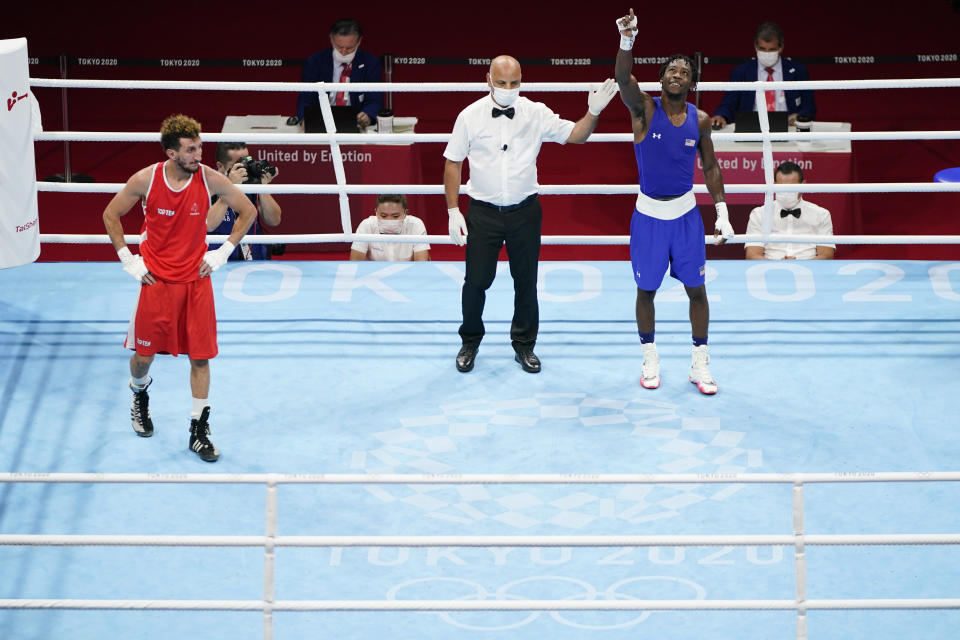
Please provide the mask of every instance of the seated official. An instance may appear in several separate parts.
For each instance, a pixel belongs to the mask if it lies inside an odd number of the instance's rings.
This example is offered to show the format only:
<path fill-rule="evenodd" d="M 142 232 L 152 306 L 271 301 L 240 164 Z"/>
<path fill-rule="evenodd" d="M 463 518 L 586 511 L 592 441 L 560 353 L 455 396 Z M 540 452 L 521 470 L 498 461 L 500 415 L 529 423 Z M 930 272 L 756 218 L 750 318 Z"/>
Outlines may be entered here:
<path fill-rule="evenodd" d="M 782 57 L 784 39 L 781 28 L 775 23 L 768 22 L 759 26 L 755 33 L 755 43 L 756 57 L 745 63 L 734 68 L 729 78 L 729 82 L 782 81 L 809 81 L 808 69 L 798 62 Z M 768 112 L 779 111 L 789 113 L 788 124 L 795 125 L 798 114 L 811 121 L 816 113 L 813 90 L 772 90 L 765 92 Z M 757 111 L 756 91 L 729 91 L 725 93 L 721 103 L 715 111 L 711 121 L 713 128 L 718 129 L 734 122 L 737 111 Z"/>
<path fill-rule="evenodd" d="M 216 147 L 216 167 L 219 172 L 226 175 L 233 184 L 254 183 L 252 178 L 248 180 L 248 172 L 244 159 L 250 156 L 245 142 L 219 142 Z M 258 214 L 246 235 L 257 235 L 261 233 L 263 225 L 273 227 L 280 224 L 282 212 L 280 207 L 270 194 L 246 194 L 257 208 Z M 210 207 L 207 214 L 207 229 L 209 234 L 218 235 L 229 235 L 236 218 L 236 213 L 221 200 L 217 200 Z M 240 243 L 227 259 L 231 261 L 244 260 L 261 260 L 270 259 L 270 246 L 263 244 L 254 244 Z M 274 167 L 268 167 L 274 171 L 263 171 L 259 181 L 262 184 L 269 184 L 279 171 Z M 210 249 L 214 249 L 221 245 L 211 244 Z"/>
<path fill-rule="evenodd" d="M 833 236 L 833 229 L 831 215 L 827 209 L 803 200 L 800 193 L 776 193 L 771 233 L 776 234 Z M 782 243 L 770 242 L 765 244 L 747 242 L 745 246 L 745 259 L 834 259 L 835 245 L 827 242 L 814 244 Z M 804 181 L 802 169 L 794 162 L 783 162 L 777 167 L 774 178 L 775 184 L 802 184 Z M 763 206 L 751 210 L 746 232 L 748 234 L 762 234 Z"/>
<path fill-rule="evenodd" d="M 359 23 L 352 19 L 342 19 L 332 25 L 329 34 L 331 47 L 315 53 L 306 60 L 302 71 L 301 82 L 382 82 L 382 70 L 379 58 L 359 48 L 363 33 Z M 330 105 L 349 105 L 358 109 L 357 122 L 361 128 L 369 127 L 377 120 L 377 116 L 383 105 L 382 92 L 368 92 L 359 93 L 341 92 L 329 94 Z M 302 121 L 306 107 L 319 104 L 318 92 L 309 91 L 299 93 L 297 105 L 297 117 Z"/>
<path fill-rule="evenodd" d="M 415 235 L 427 236 L 425 226 L 420 219 L 407 213 L 407 201 L 403 194 L 384 194 L 378 195 L 375 214 L 361 221 L 355 233 L 360 234 Z M 425 243 L 407 244 L 409 243 L 365 242 L 355 242 L 351 245 L 350 260 L 397 261 L 429 261 L 429 244 Z"/>

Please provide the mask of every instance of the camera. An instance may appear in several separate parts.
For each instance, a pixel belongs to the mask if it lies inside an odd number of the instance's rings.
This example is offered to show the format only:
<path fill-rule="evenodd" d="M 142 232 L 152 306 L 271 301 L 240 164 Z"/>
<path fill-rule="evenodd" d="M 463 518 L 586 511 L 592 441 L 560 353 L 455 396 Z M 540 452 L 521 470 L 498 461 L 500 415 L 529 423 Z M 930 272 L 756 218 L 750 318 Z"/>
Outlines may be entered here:
<path fill-rule="evenodd" d="M 248 155 L 238 160 L 235 164 L 245 168 L 247 173 L 247 177 L 242 184 L 260 184 L 262 177 L 265 173 L 275 177 L 277 173 L 277 169 L 265 160 L 256 160 L 251 156 Z"/>

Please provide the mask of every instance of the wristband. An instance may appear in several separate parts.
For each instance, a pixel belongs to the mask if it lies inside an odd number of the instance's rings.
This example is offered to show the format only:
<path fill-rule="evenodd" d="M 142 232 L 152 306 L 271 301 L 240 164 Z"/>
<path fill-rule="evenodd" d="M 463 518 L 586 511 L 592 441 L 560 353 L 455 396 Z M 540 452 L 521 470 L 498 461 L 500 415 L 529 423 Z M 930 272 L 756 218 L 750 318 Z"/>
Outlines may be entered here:
<path fill-rule="evenodd" d="M 459 207 L 455 207 L 451 208 L 448 208 L 448 216 L 452 215 L 455 213 L 461 213 L 459 209 Z"/>
<path fill-rule="evenodd" d="M 718 218 L 728 218 L 728 214 L 726 202 L 722 201 L 715 203 L 715 209 L 717 213 Z"/>

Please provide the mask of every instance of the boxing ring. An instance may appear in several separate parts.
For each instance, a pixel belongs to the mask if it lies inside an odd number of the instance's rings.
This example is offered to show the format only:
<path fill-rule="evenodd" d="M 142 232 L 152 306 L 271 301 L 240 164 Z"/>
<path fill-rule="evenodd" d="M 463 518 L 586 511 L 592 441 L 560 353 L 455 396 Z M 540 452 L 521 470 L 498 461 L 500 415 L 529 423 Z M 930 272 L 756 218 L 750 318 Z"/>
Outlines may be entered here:
<path fill-rule="evenodd" d="M 186 452 L 187 368 L 182 358 L 157 358 L 151 395 L 157 435 L 146 441 L 132 436 L 127 420 L 126 355 L 121 343 L 136 287 L 116 264 L 37 264 L 0 272 L 4 348 L 0 361 L 0 635 L 4 638 L 61 637 L 181 637 L 199 632 L 210 638 L 390 637 L 395 638 L 588 637 L 887 638 L 910 636 L 951 639 L 960 625 L 960 576 L 957 454 L 951 390 L 960 351 L 960 263 L 907 261 L 708 262 L 713 368 L 722 392 L 706 398 L 687 382 L 689 335 L 683 289 L 668 281 L 657 297 L 663 387 L 641 390 L 631 276 L 619 262 L 543 262 L 540 275 L 542 373 L 531 377 L 514 364 L 508 337 L 512 296 L 509 277 L 495 280 L 485 314 L 489 330 L 471 374 L 454 371 L 462 263 L 281 262 L 229 264 L 213 275 L 222 353 L 212 364 L 213 438 L 225 455 L 212 469 Z M 439 185 L 346 185 L 340 168 L 337 185 L 242 185 L 247 192 L 340 194 L 342 217 L 349 193 L 442 193 Z M 960 184 L 796 185 L 796 191 L 959 191 Z M 840 236 L 832 242 L 960 242 L 960 236 Z M 634 193 L 636 185 L 543 185 L 542 193 Z M 51 132 L 40 139 L 155 140 L 156 134 Z M 352 241 L 347 208 L 343 234 L 264 237 L 269 242 Z M 855 139 L 960 136 L 960 132 L 864 132 L 839 135 Z M 387 90 L 486 90 L 480 85 L 386 85 Z M 117 191 L 121 184 L 50 184 L 42 190 Z M 626 237 L 558 237 L 543 243 L 625 243 Z M 770 168 L 765 185 L 727 185 L 727 191 L 772 194 Z M 392 134 L 397 141 L 444 142 L 444 134 Z M 105 242 L 105 236 L 47 236 L 45 242 Z M 526 90 L 586 90 L 587 85 L 529 85 Z M 726 134 L 741 140 L 819 134 Z M 305 142 L 262 133 L 247 142 Z M 624 143 L 630 136 L 600 133 L 595 141 Z M 297 91 L 308 85 L 279 83 L 268 90 Z M 122 88 L 161 89 L 160 83 L 129 83 Z M 701 90 L 728 89 L 730 83 L 702 83 Z M 841 88 L 838 83 L 810 82 L 811 89 Z M 309 134 L 336 145 L 337 134 Z"/>

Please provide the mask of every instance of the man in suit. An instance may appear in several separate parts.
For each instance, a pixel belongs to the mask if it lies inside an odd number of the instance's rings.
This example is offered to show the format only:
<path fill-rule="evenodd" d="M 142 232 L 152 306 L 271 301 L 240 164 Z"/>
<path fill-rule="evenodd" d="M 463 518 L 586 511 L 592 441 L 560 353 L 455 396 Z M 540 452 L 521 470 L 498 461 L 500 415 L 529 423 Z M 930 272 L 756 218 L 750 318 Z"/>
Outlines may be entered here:
<path fill-rule="evenodd" d="M 349 82 L 382 82 L 382 70 L 379 58 L 359 48 L 362 37 L 362 28 L 355 19 L 342 19 L 332 24 L 329 35 L 331 47 L 315 53 L 306 60 L 301 77 L 302 82 L 345 82 L 349 77 Z M 368 127 L 375 122 L 383 103 L 382 92 L 366 92 L 360 93 L 339 92 L 330 95 L 331 105 L 349 105 L 358 108 L 357 123 L 362 128 Z M 297 117 L 302 121 L 306 107 L 319 104 L 318 92 L 300 92 L 297 104 Z"/>
<path fill-rule="evenodd" d="M 806 67 L 798 62 L 782 57 L 783 43 L 783 32 L 776 23 L 768 22 L 759 26 L 755 33 L 756 58 L 734 68 L 728 81 L 733 82 L 751 82 L 759 80 L 784 81 L 807 81 L 809 77 Z M 786 111 L 789 115 L 789 125 L 795 124 L 798 114 L 811 121 L 817 112 L 812 90 L 772 90 L 766 92 L 768 111 Z M 712 118 L 713 129 L 719 129 L 734 121 L 736 112 L 756 110 L 755 91 L 727 91 Z"/>

